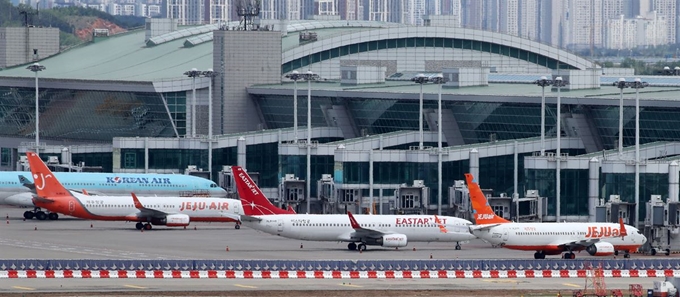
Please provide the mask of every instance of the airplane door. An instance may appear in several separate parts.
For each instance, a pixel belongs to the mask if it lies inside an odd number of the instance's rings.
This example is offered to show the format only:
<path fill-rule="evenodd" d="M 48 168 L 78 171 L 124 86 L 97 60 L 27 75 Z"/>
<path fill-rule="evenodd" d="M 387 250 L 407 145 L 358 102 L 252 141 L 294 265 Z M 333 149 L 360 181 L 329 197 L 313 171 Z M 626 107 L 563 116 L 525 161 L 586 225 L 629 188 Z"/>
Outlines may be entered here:
<path fill-rule="evenodd" d="M 503 231 L 503 241 L 507 241 L 509 237 L 509 232 L 507 228 L 504 228 Z"/>
<path fill-rule="evenodd" d="M 278 232 L 282 232 L 284 228 L 284 223 L 282 219 L 279 219 L 277 223 L 278 228 L 277 230 Z"/>

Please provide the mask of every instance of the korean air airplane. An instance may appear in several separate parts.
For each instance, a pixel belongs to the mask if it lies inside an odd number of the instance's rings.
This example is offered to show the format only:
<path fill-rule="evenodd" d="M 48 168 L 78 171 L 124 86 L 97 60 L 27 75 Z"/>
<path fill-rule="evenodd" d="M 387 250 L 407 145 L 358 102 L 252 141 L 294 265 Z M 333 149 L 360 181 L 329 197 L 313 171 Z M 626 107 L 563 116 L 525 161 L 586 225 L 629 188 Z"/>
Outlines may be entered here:
<path fill-rule="evenodd" d="M 117 173 L 81 173 L 59 172 L 54 174 L 63 184 L 66 188 L 77 192 L 86 193 L 93 196 L 99 195 L 128 196 L 133 192 L 140 196 L 171 196 L 188 197 L 197 196 L 221 198 L 226 197 L 226 191 L 212 181 L 200 177 L 176 174 L 139 174 Z M 58 219 L 58 214 L 46 212 L 33 204 L 33 191 L 34 187 L 32 175 L 28 172 L 18 171 L 0 172 L 0 204 L 34 208 L 34 210 L 24 212 L 24 218 L 29 219 L 36 218 L 40 220 L 48 219 L 53 220 Z"/>
<path fill-rule="evenodd" d="M 624 258 L 630 258 L 630 253 L 635 251 L 646 242 L 646 238 L 637 228 L 624 224 L 620 217 L 619 224 L 609 223 L 581 223 L 577 222 L 551 223 L 532 222 L 516 223 L 497 216 L 493 211 L 483 193 L 471 174 L 465 174 L 467 184 L 469 189 L 476 225 L 469 226 L 472 233 L 482 239 L 492 244 L 515 250 L 535 251 L 534 259 L 545 259 L 546 255 L 562 255 L 562 259 L 575 259 L 575 252 L 585 251 L 592 256 L 599 256 L 618 255 L 619 251 L 624 251 Z"/>
<path fill-rule="evenodd" d="M 347 249 L 365 251 L 368 244 L 386 247 L 405 247 L 410 242 L 447 242 L 456 243 L 455 250 L 461 249 L 460 242 L 466 241 L 476 238 L 469 231 L 470 222 L 456 217 L 431 215 L 367 215 L 337 214 L 296 214 L 280 209 L 272 204 L 265 196 L 244 170 L 238 166 L 233 166 L 232 170 L 240 198 L 243 210 L 241 221 L 245 225 L 264 232 L 288 238 L 312 241 L 339 241 L 348 242 Z"/>

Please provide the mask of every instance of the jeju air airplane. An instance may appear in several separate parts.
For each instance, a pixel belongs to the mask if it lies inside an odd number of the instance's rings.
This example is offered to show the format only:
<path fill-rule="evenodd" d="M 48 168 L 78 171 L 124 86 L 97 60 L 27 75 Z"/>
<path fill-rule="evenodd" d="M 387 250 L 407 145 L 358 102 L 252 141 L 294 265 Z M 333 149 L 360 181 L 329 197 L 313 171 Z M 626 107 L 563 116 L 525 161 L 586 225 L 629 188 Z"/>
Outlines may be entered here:
<path fill-rule="evenodd" d="M 152 225 L 164 225 L 170 227 L 177 227 L 188 226 L 191 221 L 198 222 L 237 222 L 236 229 L 240 229 L 240 208 L 241 204 L 239 200 L 223 198 L 189 197 L 137 197 L 134 193 L 129 196 L 91 196 L 67 190 L 57 179 L 41 159 L 34 152 L 28 152 L 28 157 L 37 195 L 33 199 L 34 205 L 54 212 L 90 220 L 123 221 L 130 221 L 137 222 L 136 229 L 152 230 Z"/>
<path fill-rule="evenodd" d="M 366 245 L 373 245 L 385 247 L 405 247 L 410 242 L 456 242 L 456 250 L 460 249 L 460 242 L 470 240 L 476 237 L 469 232 L 470 221 L 454 217 L 426 215 L 372 215 L 332 214 L 292 214 L 273 205 L 241 167 L 233 165 L 232 170 L 244 213 L 241 218 L 244 225 L 267 233 L 293 239 L 297 239 L 309 241 L 336 241 L 348 242 L 348 250 L 366 250 Z"/>
<path fill-rule="evenodd" d="M 635 251 L 646 242 L 646 238 L 637 228 L 623 224 L 623 219 L 619 218 L 619 224 L 611 223 L 517 223 L 509 221 L 497 216 L 489 205 L 485 196 L 471 174 L 465 174 L 476 224 L 470 227 L 471 232 L 478 237 L 495 245 L 499 245 L 505 248 L 517 250 L 535 251 L 534 259 L 545 259 L 545 255 L 558 255 L 564 252 L 562 259 L 575 259 L 575 252 L 584 250 L 593 256 L 599 256 L 618 255 L 619 251 L 625 251 L 624 258 L 630 258 L 630 253 Z"/>
<path fill-rule="evenodd" d="M 175 174 L 100 173 L 78 172 L 55 172 L 55 177 L 68 189 L 81 192 L 86 191 L 93 195 L 128 196 L 133 192 L 141 196 L 184 196 L 227 197 L 227 192 L 212 181 L 204 178 L 189 175 Z M 33 205 L 33 196 L 34 184 L 30 173 L 19 171 L 0 172 L 0 204 L 33 208 L 33 211 L 25 211 L 23 215 L 24 219 L 53 220 L 58 219 L 58 214 L 53 212 L 47 212 Z"/>

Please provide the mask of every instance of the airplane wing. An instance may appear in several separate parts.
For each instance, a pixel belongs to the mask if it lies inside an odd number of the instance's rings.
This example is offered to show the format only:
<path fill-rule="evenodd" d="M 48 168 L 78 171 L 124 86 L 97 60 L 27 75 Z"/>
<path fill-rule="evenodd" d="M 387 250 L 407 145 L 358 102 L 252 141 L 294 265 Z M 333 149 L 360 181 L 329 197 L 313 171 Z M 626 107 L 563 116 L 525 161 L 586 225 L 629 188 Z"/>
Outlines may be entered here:
<path fill-rule="evenodd" d="M 579 250 L 585 248 L 598 242 L 602 239 L 599 238 L 592 238 L 594 239 L 581 240 L 577 241 L 573 241 L 565 243 L 560 243 L 556 244 L 558 247 L 563 248 L 567 248 L 571 250 Z"/>
<path fill-rule="evenodd" d="M 476 225 L 470 225 L 470 227 L 469 227 L 471 231 L 475 231 L 491 229 L 492 228 L 501 225 L 499 222 L 498 224 L 494 224 Z"/>
<path fill-rule="evenodd" d="M 139 217 L 150 217 L 155 218 L 153 217 L 161 218 L 166 217 L 169 213 L 149 208 L 144 207 L 138 199 L 138 197 L 133 193 L 131 193 L 133 200 L 135 208 L 136 208 L 141 212 L 136 215 Z"/>
<path fill-rule="evenodd" d="M 375 238 L 380 237 L 386 234 L 390 234 L 384 232 L 368 228 L 361 227 L 354 217 L 351 212 L 348 211 L 347 213 L 349 217 L 351 225 L 351 226 L 355 231 L 355 237 L 366 237 Z"/>

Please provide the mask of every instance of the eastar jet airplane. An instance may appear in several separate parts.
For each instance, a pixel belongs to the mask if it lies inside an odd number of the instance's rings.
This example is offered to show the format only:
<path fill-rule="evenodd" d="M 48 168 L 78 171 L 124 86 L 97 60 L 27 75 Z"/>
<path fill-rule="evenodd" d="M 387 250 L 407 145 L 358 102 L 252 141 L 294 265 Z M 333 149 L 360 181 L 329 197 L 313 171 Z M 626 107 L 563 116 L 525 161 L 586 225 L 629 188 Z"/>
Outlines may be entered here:
<path fill-rule="evenodd" d="M 148 230 L 152 229 L 152 225 L 165 225 L 169 227 L 175 227 L 188 226 L 191 221 L 204 222 L 237 222 L 236 228 L 239 229 L 240 213 L 240 200 L 221 198 L 189 197 L 138 197 L 133 193 L 132 197 L 118 196 L 91 196 L 69 191 L 62 186 L 49 169 L 34 152 L 27 153 L 35 185 L 37 196 L 32 200 L 36 206 L 47 209 L 51 211 L 85 219 L 115 221 L 137 221 L 136 228 Z"/>
<path fill-rule="evenodd" d="M 376 245 L 386 247 L 405 247 L 409 242 L 457 242 L 456 249 L 460 249 L 460 242 L 476 238 L 469 231 L 470 222 L 456 217 L 423 215 L 374 215 L 314 214 L 291 214 L 273 205 L 241 167 L 233 165 L 232 170 L 239 195 L 242 202 L 244 215 L 242 219 L 243 223 L 255 229 L 268 233 L 288 238 L 312 241 L 338 241 L 349 242 L 348 250 L 366 250 L 366 245 Z"/>
<path fill-rule="evenodd" d="M 227 197 L 226 191 L 210 180 L 195 176 L 176 174 L 154 174 L 106 173 L 84 173 L 56 172 L 55 176 L 66 188 L 81 192 L 84 190 L 93 195 L 129 196 L 132 191 L 141 196 L 180 196 L 187 197 L 191 196 L 214 197 Z M 12 172 L 0 172 L 0 204 L 35 208 L 31 211 L 25 211 L 23 215 L 26 219 L 36 218 L 40 220 L 48 219 L 53 220 L 58 219 L 58 213 L 47 213 L 43 210 L 34 206 L 32 191 L 35 187 L 30 172 L 14 171 Z"/>
<path fill-rule="evenodd" d="M 592 256 L 618 255 L 618 251 L 625 251 L 624 257 L 629 259 L 630 253 L 635 251 L 646 242 L 646 238 L 637 228 L 623 224 L 623 219 L 619 219 L 619 224 L 603 223 L 514 223 L 497 216 L 493 211 L 483 193 L 471 174 L 465 174 L 476 224 L 470 227 L 473 234 L 495 245 L 500 245 L 505 248 L 519 250 L 535 251 L 534 259 L 544 259 L 546 255 L 557 255 L 563 253 L 562 259 L 575 259 L 574 251 L 586 250 Z"/>

